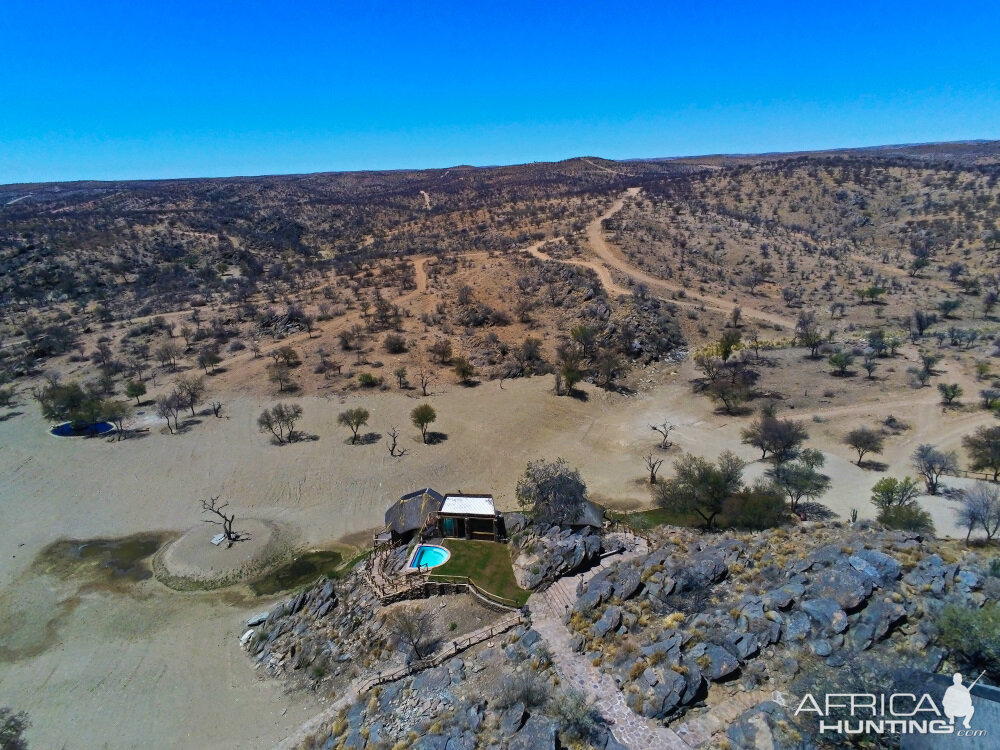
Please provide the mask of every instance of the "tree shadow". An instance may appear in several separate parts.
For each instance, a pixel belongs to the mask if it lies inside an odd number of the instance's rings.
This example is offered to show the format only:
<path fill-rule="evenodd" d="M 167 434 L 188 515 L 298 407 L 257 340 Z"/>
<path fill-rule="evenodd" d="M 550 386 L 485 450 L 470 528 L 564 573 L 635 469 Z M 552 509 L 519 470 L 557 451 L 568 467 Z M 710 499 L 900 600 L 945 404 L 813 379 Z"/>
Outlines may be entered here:
<path fill-rule="evenodd" d="M 887 463 L 875 460 L 864 460 L 858 465 L 860 469 L 872 471 L 885 472 L 889 469 Z"/>
<path fill-rule="evenodd" d="M 217 367 L 206 374 L 210 377 L 213 377 L 220 374 L 226 373 L 228 370 L 228 368 L 223 366 L 224 367 Z"/>
<path fill-rule="evenodd" d="M 839 515 L 821 503 L 813 501 L 803 501 L 798 504 L 797 513 L 806 520 L 828 520 L 839 517 Z"/>
<path fill-rule="evenodd" d="M 575 399 L 582 402 L 586 402 L 589 401 L 589 397 L 586 391 L 574 388 L 571 388 L 566 395 L 571 398 Z"/>
<path fill-rule="evenodd" d="M 441 443 L 447 440 L 448 436 L 446 433 L 434 431 L 430 431 L 426 434 L 425 444 L 434 445 Z"/>
<path fill-rule="evenodd" d="M 0 422 L 3 422 L 23 414 L 23 412 L 15 410 L 2 415 L 0 415 Z"/>
<path fill-rule="evenodd" d="M 479 380 L 466 380 L 464 381 L 460 381 L 460 385 L 466 388 L 470 389 L 479 387 L 483 383 Z"/>
<path fill-rule="evenodd" d="M 176 433 L 180 433 L 187 432 L 191 427 L 196 426 L 202 423 L 202 420 L 197 418 L 187 418 L 176 427 L 175 430 Z"/>
<path fill-rule="evenodd" d="M 358 435 L 357 439 L 352 442 L 352 438 L 348 438 L 343 442 L 347 445 L 371 445 L 379 442 L 382 438 L 381 433 L 375 432 L 369 432 L 367 433 Z"/>

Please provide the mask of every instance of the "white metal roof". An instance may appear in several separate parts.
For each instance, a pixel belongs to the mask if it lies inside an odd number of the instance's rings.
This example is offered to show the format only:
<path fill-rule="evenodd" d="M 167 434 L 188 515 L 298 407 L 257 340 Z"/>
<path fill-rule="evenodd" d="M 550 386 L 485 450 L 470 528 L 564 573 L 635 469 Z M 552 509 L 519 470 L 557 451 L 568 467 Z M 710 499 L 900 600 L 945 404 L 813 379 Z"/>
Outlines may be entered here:
<path fill-rule="evenodd" d="M 495 510 L 492 495 L 454 495 L 450 494 L 446 496 L 440 512 L 444 514 L 494 516 Z"/>

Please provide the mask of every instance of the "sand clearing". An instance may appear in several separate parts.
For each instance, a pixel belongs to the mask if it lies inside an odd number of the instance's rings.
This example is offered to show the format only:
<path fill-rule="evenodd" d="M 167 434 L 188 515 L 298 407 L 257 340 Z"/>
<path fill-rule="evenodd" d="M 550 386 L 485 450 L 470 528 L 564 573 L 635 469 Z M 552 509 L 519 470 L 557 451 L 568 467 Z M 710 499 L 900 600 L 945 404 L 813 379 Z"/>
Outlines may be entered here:
<path fill-rule="evenodd" d="M 580 469 L 595 498 L 619 507 L 637 507 L 649 503 L 641 457 L 657 444 L 647 424 L 667 418 L 678 424 L 667 460 L 683 449 L 713 458 L 726 447 L 755 462 L 758 452 L 740 444 L 733 418 L 713 414 L 707 400 L 689 394 L 690 364 L 674 377 L 660 364 L 658 377 L 668 382 L 631 398 L 586 387 L 586 400 L 553 397 L 551 378 L 484 383 L 473 389 L 447 385 L 427 400 L 396 391 L 336 398 L 298 397 L 306 414 L 299 427 L 320 439 L 275 447 L 256 429 L 255 418 L 268 401 L 241 397 L 226 399 L 225 419 L 203 414 L 185 435 L 162 434 L 156 421 L 147 435 L 114 444 L 103 439 L 59 439 L 48 435 L 33 403 L 22 403 L 22 415 L 0 423 L 0 490 L 4 521 L 0 534 L 0 595 L 5 619 L 0 630 L 0 675 L 5 701 L 30 712 L 34 723 L 28 738 L 38 747 L 92 748 L 173 747 L 198 748 L 268 747 L 317 709 L 318 702 L 309 695 L 285 696 L 278 682 L 260 680 L 236 643 L 245 618 L 274 602 L 225 591 L 191 594 L 175 592 L 150 579 L 130 586 L 105 586 L 41 575 L 30 566 L 38 551 L 58 538 L 115 537 L 154 529 L 179 533 L 200 525 L 206 556 L 243 555 L 207 544 L 218 528 L 201 522 L 199 499 L 220 494 L 240 517 L 279 523 L 290 543 L 322 547 L 349 536 L 365 544 L 368 530 L 381 524 L 385 506 L 402 493 L 428 484 L 442 491 L 493 492 L 501 508 L 513 508 L 515 482 L 529 459 L 562 456 Z M 935 394 L 926 389 L 912 398 L 812 411 L 825 421 L 808 423 L 812 445 L 826 450 L 833 488 L 823 501 L 845 519 L 855 507 L 863 518 L 873 515 L 868 491 L 880 474 L 855 467 L 838 438 L 851 422 L 896 412 L 913 423 L 911 430 L 886 442 L 889 473 L 903 476 L 912 447 L 923 441 L 957 449 L 961 436 L 991 417 L 979 412 L 942 419 Z M 335 416 L 348 405 L 363 405 L 373 414 L 366 432 L 399 427 L 407 456 L 391 459 L 383 443 L 351 446 Z M 407 418 L 415 403 L 432 402 L 440 415 L 432 427 L 448 439 L 425 447 Z M 947 500 L 926 498 L 940 533 L 955 533 Z M 759 474 L 764 466 L 754 462 L 746 473 Z M 223 556 L 220 570 L 234 564 Z"/>

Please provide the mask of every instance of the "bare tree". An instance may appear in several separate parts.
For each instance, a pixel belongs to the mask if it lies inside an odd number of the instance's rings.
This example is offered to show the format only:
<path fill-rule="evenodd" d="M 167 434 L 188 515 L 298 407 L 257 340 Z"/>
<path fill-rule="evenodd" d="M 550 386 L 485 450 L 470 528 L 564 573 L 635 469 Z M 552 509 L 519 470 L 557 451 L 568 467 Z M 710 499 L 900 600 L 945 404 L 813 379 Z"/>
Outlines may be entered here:
<path fill-rule="evenodd" d="M 221 418 L 221 414 L 223 406 L 222 402 L 218 401 L 211 402 L 211 406 L 213 413 L 216 418 Z"/>
<path fill-rule="evenodd" d="M 168 395 L 160 397 L 156 401 L 156 413 L 158 417 L 165 419 L 169 432 L 173 435 L 175 428 L 179 429 L 179 414 L 181 406 L 178 393 L 174 392 Z M 174 421 L 174 426 L 171 425 L 171 417 Z"/>
<path fill-rule="evenodd" d="M 657 481 L 657 473 L 664 460 L 655 458 L 652 454 L 649 454 L 644 457 L 645 464 L 650 473 L 650 484 L 655 484 Z"/>
<path fill-rule="evenodd" d="M 676 427 L 671 423 L 665 421 L 659 425 L 649 424 L 650 429 L 660 434 L 662 437 L 659 447 L 664 450 L 669 448 L 672 444 L 669 440 L 669 433 Z"/>
<path fill-rule="evenodd" d="M 433 651 L 433 644 L 431 638 L 433 626 L 432 618 L 429 613 L 415 606 L 405 605 L 396 608 L 389 612 L 385 619 L 385 624 L 389 632 L 401 651 L 410 652 L 418 659 L 423 659 Z"/>
<path fill-rule="evenodd" d="M 391 441 L 389 451 L 391 457 L 400 457 L 405 455 L 409 452 L 406 448 L 397 448 L 398 438 L 399 434 L 397 428 L 394 426 L 388 430 L 388 434 Z"/>
<path fill-rule="evenodd" d="M 422 367 L 418 373 L 418 377 L 423 396 L 427 397 L 427 388 L 433 379 L 430 373 L 426 372 Z"/>
<path fill-rule="evenodd" d="M 216 518 L 209 518 L 203 519 L 204 522 L 222 526 L 228 549 L 236 542 L 247 540 L 251 537 L 245 533 L 236 532 L 232 529 L 235 518 L 235 514 L 227 514 L 224 512 L 230 503 L 226 502 L 219 505 L 219 496 L 215 496 L 201 502 L 202 512 L 213 514 Z"/>
<path fill-rule="evenodd" d="M 961 504 L 956 510 L 958 523 L 967 528 L 966 544 L 973 530 L 981 526 L 986 534 L 987 541 L 991 541 L 1000 529 L 1000 488 L 978 480 L 973 486 L 961 492 L 960 497 Z"/>
<path fill-rule="evenodd" d="M 928 494 L 934 495 L 938 494 L 939 481 L 942 474 L 957 472 L 957 458 L 954 452 L 944 452 L 929 444 L 921 444 L 915 450 L 911 457 L 912 465 L 923 478 L 925 482 Z"/>
<path fill-rule="evenodd" d="M 182 376 L 176 380 L 176 390 L 180 395 L 184 406 L 190 409 L 193 418 L 195 415 L 195 409 L 203 397 L 206 389 L 202 377 L 198 376 Z"/>

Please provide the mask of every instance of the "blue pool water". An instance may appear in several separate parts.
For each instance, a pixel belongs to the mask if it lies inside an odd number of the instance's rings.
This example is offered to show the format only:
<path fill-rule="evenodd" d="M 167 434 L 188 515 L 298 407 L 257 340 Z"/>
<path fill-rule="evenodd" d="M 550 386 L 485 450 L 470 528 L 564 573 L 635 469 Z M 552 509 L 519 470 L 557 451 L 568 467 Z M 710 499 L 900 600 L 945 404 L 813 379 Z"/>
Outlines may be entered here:
<path fill-rule="evenodd" d="M 76 426 L 70 422 L 66 422 L 55 427 L 50 431 L 54 435 L 64 437 L 70 437 L 102 435 L 112 431 L 114 427 L 110 422 L 99 422 L 95 424 L 89 424 Z"/>
<path fill-rule="evenodd" d="M 444 563 L 450 558 L 450 554 L 447 549 L 434 545 L 420 545 L 417 550 L 411 562 L 410 567 L 414 569 L 423 568 L 431 568 L 439 566 Z"/>

